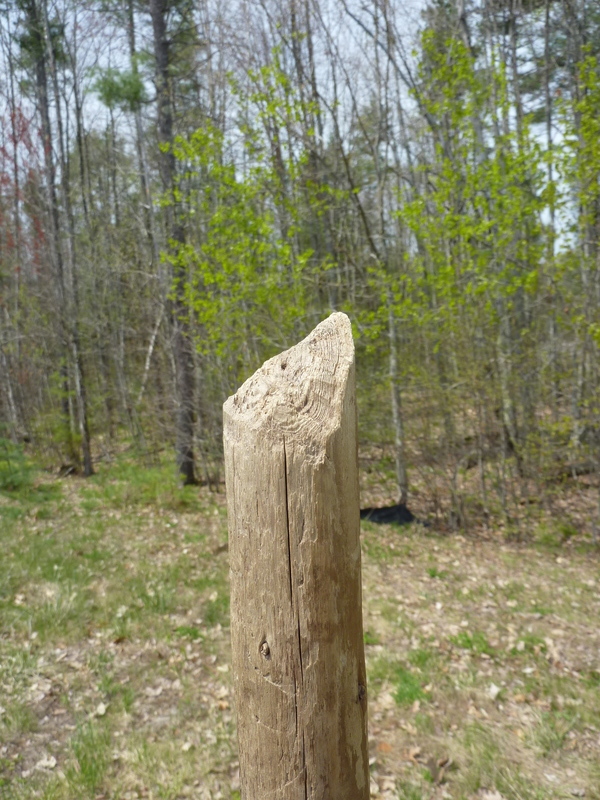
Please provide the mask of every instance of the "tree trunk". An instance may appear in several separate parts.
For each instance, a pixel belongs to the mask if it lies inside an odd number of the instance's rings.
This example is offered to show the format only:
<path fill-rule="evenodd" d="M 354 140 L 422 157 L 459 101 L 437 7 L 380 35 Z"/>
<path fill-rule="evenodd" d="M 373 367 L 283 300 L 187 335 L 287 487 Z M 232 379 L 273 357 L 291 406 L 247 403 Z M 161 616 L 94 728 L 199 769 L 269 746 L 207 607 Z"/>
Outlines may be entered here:
<path fill-rule="evenodd" d="M 266 362 L 224 405 L 224 440 L 230 538 L 232 650 L 243 800 L 367 800 L 369 792 L 366 679 L 362 628 L 356 409 L 353 344 L 349 319 L 342 313 L 334 313 L 298 345 Z"/>
<path fill-rule="evenodd" d="M 160 168 L 163 187 L 169 201 L 166 209 L 167 233 L 173 256 L 177 254 L 178 248 L 185 243 L 185 232 L 180 220 L 180 209 L 176 197 L 176 163 L 172 148 L 174 136 L 173 127 L 173 110 L 170 74 L 171 60 L 171 42 L 168 36 L 166 22 L 169 5 L 168 0 L 150 0 L 149 7 L 152 20 L 155 54 L 159 136 L 164 147 L 160 155 Z M 173 352 L 176 369 L 176 457 L 178 469 L 185 485 L 196 484 L 193 446 L 194 424 L 194 371 L 191 336 L 189 331 L 188 312 L 185 299 L 185 288 L 187 276 L 184 266 L 175 258 L 176 265 L 173 276 L 173 298 L 171 306 L 173 330 Z"/>
<path fill-rule="evenodd" d="M 26 15 L 26 26 L 33 43 L 32 49 L 35 59 L 34 65 L 37 109 L 40 116 L 46 196 L 49 221 L 50 260 L 55 281 L 56 303 L 59 313 L 59 323 L 62 357 L 60 371 L 63 394 L 61 405 L 68 457 L 76 463 L 79 463 L 79 454 L 75 445 L 69 398 L 69 382 L 68 378 L 70 358 L 69 336 L 65 279 L 59 204 L 56 189 L 56 172 L 52 144 L 53 139 L 49 108 L 47 65 L 47 52 L 45 42 L 44 23 L 36 0 L 30 0 L 24 7 Z"/>
<path fill-rule="evenodd" d="M 399 385 L 398 364 L 398 348 L 396 327 L 393 310 L 391 306 L 392 299 L 388 296 L 389 308 L 388 319 L 390 346 L 389 373 L 391 394 L 392 416 L 394 435 L 394 446 L 396 475 L 398 494 L 398 503 L 406 506 L 408 499 L 408 475 L 406 467 L 404 427 L 402 414 L 401 393 Z"/>
<path fill-rule="evenodd" d="M 11 438 L 14 442 L 18 441 L 19 433 L 21 429 L 19 423 L 19 419 L 13 391 L 11 372 L 9 361 L 0 341 L 0 374 L 2 377 L 2 389 L 5 396 L 5 400 L 10 424 L 10 432 Z M 2 436 L 2 430 L 0 427 L 0 436 Z"/>
<path fill-rule="evenodd" d="M 64 143 L 60 95 L 57 71 L 49 23 L 47 0 L 42 0 L 42 14 L 47 58 L 55 99 L 55 111 L 61 172 L 62 199 L 66 214 L 70 245 L 68 249 L 68 258 L 64 265 L 69 267 L 63 271 L 64 289 L 64 314 L 69 336 L 69 347 L 71 351 L 77 413 L 77 423 L 82 449 L 84 476 L 91 476 L 93 472 L 86 386 L 80 340 L 78 284 L 76 256 L 75 226 L 71 200 L 70 181 L 70 166 L 67 154 L 70 150 L 69 145 Z"/>
<path fill-rule="evenodd" d="M 154 204 L 151 189 L 149 171 L 144 146 L 143 127 L 141 109 L 139 105 L 135 107 L 134 115 L 136 138 L 136 146 L 141 193 L 143 200 L 146 231 L 149 242 L 152 260 L 156 269 L 160 271 L 160 257 L 155 222 Z M 139 72 L 138 65 L 138 56 L 136 48 L 135 20 L 134 15 L 134 0 L 128 0 L 127 9 L 127 31 L 131 71 L 136 78 Z"/>

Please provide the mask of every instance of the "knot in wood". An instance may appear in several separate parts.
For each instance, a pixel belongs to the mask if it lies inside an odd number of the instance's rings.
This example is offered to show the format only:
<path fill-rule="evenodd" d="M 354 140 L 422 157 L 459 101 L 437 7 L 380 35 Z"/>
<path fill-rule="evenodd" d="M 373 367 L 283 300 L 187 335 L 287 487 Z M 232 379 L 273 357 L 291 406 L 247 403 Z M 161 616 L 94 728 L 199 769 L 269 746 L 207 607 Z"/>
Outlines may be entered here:
<path fill-rule="evenodd" d="M 269 659 L 270 657 L 270 649 L 269 645 L 267 641 L 263 641 L 260 646 L 259 650 L 261 654 L 265 659 Z"/>

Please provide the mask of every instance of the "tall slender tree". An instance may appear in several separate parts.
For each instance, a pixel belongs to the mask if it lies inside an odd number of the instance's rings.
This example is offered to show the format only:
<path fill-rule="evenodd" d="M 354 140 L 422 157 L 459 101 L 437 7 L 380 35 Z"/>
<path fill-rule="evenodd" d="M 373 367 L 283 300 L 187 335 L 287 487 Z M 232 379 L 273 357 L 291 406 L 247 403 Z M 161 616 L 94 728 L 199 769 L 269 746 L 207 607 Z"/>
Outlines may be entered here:
<path fill-rule="evenodd" d="M 176 53 L 171 33 L 168 28 L 168 14 L 172 9 L 170 0 L 149 0 L 149 8 L 152 24 L 157 98 L 158 130 L 160 142 L 160 173 L 166 200 L 165 208 L 166 230 L 168 240 L 167 259 L 173 269 L 173 288 L 170 302 L 171 312 L 173 351 L 176 368 L 176 456 L 178 469 L 185 484 L 196 484 L 194 450 L 194 402 L 195 374 L 188 311 L 185 298 L 185 287 L 187 276 L 184 264 L 178 257 L 179 250 L 185 243 L 185 230 L 177 185 L 177 168 L 174 150 L 174 88 L 172 78 Z"/>

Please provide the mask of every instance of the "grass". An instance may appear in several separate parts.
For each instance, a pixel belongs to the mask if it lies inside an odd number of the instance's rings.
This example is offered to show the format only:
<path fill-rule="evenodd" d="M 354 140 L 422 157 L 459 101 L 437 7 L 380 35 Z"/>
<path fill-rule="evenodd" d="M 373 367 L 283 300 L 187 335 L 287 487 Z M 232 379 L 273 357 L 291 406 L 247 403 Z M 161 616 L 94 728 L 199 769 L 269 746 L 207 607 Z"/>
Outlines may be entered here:
<path fill-rule="evenodd" d="M 227 699 L 229 674 L 218 669 L 228 658 L 229 599 L 226 556 L 216 556 L 226 538 L 223 513 L 211 493 L 179 488 L 171 467 L 142 468 L 133 463 L 120 463 L 86 481 L 74 479 L 52 482 L 29 467 L 20 484 L 4 485 L 0 510 L 6 566 L 0 578 L 0 684 L 10 693 L 11 703 L 3 702 L 0 717 L 1 797 L 88 798 L 143 790 L 146 779 L 137 767 L 147 749 L 157 762 L 156 796 L 176 796 L 175 787 L 181 786 L 182 776 L 173 775 L 158 750 L 153 726 L 166 720 L 173 726 L 179 713 L 185 724 L 174 734 L 201 741 L 205 737 L 195 729 L 199 713 L 212 733 L 222 726 L 230 743 L 232 739 L 232 716 Z M 189 716 L 188 673 L 202 673 L 196 680 L 211 687 L 194 716 Z M 45 764 L 49 747 L 57 766 L 36 767 Z M 211 753 L 210 762 L 221 763 L 223 756 Z"/>
<path fill-rule="evenodd" d="M 368 630 L 363 633 L 363 640 L 366 645 L 376 645 L 380 644 L 380 638 L 375 634 Z"/>
<path fill-rule="evenodd" d="M 382 712 L 397 724 L 396 750 L 415 755 L 397 772 L 397 796 L 431 796 L 435 772 L 427 764 L 449 756 L 453 765 L 443 776 L 444 791 L 455 800 L 473 800 L 484 792 L 497 793 L 506 800 L 564 798 L 574 788 L 596 798 L 597 721 L 600 717 L 599 672 L 596 618 L 600 610 L 597 593 L 597 561 L 574 550 L 558 569 L 555 552 L 543 551 L 537 546 L 472 544 L 463 538 L 438 540 L 432 567 L 431 539 L 424 547 L 418 533 L 404 530 L 403 541 L 412 554 L 410 562 L 401 562 L 396 581 L 388 562 L 365 563 L 367 582 L 366 628 L 377 645 L 368 649 L 370 694 L 391 710 Z M 395 532 L 381 528 L 380 549 L 385 550 L 395 539 Z M 439 579 L 442 572 L 457 578 Z M 385 613 L 392 604 L 396 613 Z M 464 576 L 457 590 L 458 575 Z M 386 735 L 386 750 L 392 740 Z M 572 663 L 579 663 L 574 675 Z"/>
<path fill-rule="evenodd" d="M 401 706 L 411 705 L 417 700 L 426 699 L 426 694 L 423 689 L 424 680 L 422 674 L 413 670 L 408 666 L 388 657 L 382 657 L 372 663 L 369 675 L 371 686 L 376 690 L 385 684 L 391 687 L 392 695 L 396 703 Z"/>
<path fill-rule="evenodd" d="M 469 768 L 456 780 L 456 788 L 466 797 L 487 790 L 491 793 L 495 791 L 508 800 L 541 800 L 553 796 L 552 792 L 532 782 L 505 750 L 505 744 L 487 725 L 471 724 L 465 727 L 462 742 L 465 752 L 469 757 Z"/>
<path fill-rule="evenodd" d="M 181 489 L 170 465 L 145 467 L 124 458 L 87 481 L 75 478 L 54 481 L 35 470 L 22 454 L 11 458 L 11 479 L 0 486 L 3 567 L 0 578 L 0 800 L 133 800 L 140 797 L 240 800 L 230 665 L 227 536 L 223 497 L 193 488 Z M 590 553 L 571 551 L 568 564 L 557 561 L 557 548 L 534 541 L 530 546 L 472 542 L 459 536 L 439 537 L 430 531 L 365 524 L 363 528 L 364 634 L 367 655 L 372 781 L 380 787 L 380 796 L 421 800 L 443 792 L 453 800 L 471 800 L 485 791 L 498 793 L 506 800 L 560 799 L 577 787 L 596 800 L 600 777 L 596 759 L 600 710 L 600 666 L 595 621 L 598 617 L 597 564 Z M 450 762 L 441 772 L 435 764 Z"/>
<path fill-rule="evenodd" d="M 539 717 L 532 733 L 532 742 L 538 747 L 541 754 L 544 758 L 548 758 L 559 752 L 563 749 L 568 735 L 576 725 L 578 717 L 576 713 L 572 711 L 562 712 L 551 712 L 543 712 Z"/>
<path fill-rule="evenodd" d="M 65 772 L 66 779 L 72 788 L 75 795 L 93 796 L 103 784 L 109 763 L 111 738 L 109 730 L 106 726 L 93 722 L 86 722 L 77 728 L 71 740 L 71 747 L 74 759 Z"/>
<path fill-rule="evenodd" d="M 18 735 L 23 735 L 33 733 L 38 730 L 38 720 L 30 707 L 22 702 L 18 701 L 12 704 L 8 703 L 4 711 L 1 722 L 8 732 Z"/>
<path fill-rule="evenodd" d="M 475 631 L 471 633 L 466 631 L 462 631 L 456 635 L 450 637 L 449 641 L 457 647 L 466 650 L 468 650 L 478 655 L 485 654 L 489 656 L 494 656 L 494 649 L 490 644 L 484 633 L 480 631 Z"/>
<path fill-rule="evenodd" d="M 434 578 L 440 579 L 444 579 L 448 577 L 448 572 L 441 570 L 434 566 L 435 567 L 427 567 L 427 573 L 431 579 L 436 579 Z"/>
<path fill-rule="evenodd" d="M 393 671 L 393 679 L 394 687 L 393 696 L 398 705 L 410 705 L 417 701 L 426 697 L 422 687 L 422 682 L 419 676 L 415 674 L 410 670 L 402 666 L 396 666 Z"/>
<path fill-rule="evenodd" d="M 420 786 L 414 784 L 408 781 L 402 781 L 398 787 L 398 796 L 399 800 L 423 800 L 427 796 L 423 791 Z"/>
<path fill-rule="evenodd" d="M 417 649 L 410 651 L 408 655 L 408 660 L 410 664 L 422 670 L 424 670 L 432 666 L 439 659 L 439 652 L 433 649 L 421 648 L 417 648 Z"/>
<path fill-rule="evenodd" d="M 20 493 L 31 486 L 32 478 L 34 467 L 25 456 L 22 447 L 15 444 L 10 440 L 2 436 L 0 431 L 0 492 L 5 492 Z"/>

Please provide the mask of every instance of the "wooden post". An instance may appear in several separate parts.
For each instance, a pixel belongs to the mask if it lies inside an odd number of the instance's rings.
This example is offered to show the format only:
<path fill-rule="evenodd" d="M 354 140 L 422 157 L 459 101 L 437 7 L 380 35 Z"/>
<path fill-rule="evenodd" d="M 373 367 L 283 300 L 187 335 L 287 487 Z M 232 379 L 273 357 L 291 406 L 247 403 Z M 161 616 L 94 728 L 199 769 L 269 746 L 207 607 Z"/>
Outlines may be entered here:
<path fill-rule="evenodd" d="M 266 362 L 224 405 L 224 435 L 231 574 L 231 624 L 233 671 L 238 727 L 242 800 L 368 800 L 367 701 L 362 623 L 354 350 L 350 322 L 345 314 L 335 312 L 298 345 Z"/>

